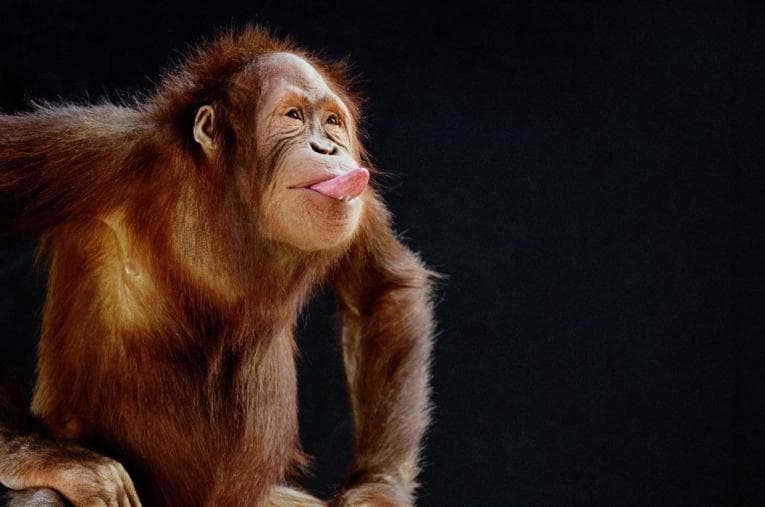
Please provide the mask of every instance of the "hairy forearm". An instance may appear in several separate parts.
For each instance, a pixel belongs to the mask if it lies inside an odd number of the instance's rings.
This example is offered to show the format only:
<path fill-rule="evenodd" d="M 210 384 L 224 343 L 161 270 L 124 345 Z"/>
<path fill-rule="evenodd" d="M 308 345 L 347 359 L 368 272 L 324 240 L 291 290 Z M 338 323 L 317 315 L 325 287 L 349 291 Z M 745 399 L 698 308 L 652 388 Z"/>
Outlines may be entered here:
<path fill-rule="evenodd" d="M 343 344 L 354 415 L 355 434 L 351 481 L 391 481 L 409 491 L 414 489 L 419 448 L 429 421 L 429 364 L 432 345 L 433 323 L 430 295 L 429 271 L 414 265 L 407 269 L 407 277 L 400 280 L 402 286 L 388 290 L 371 299 L 366 308 L 347 309 L 343 312 L 344 320 Z"/>

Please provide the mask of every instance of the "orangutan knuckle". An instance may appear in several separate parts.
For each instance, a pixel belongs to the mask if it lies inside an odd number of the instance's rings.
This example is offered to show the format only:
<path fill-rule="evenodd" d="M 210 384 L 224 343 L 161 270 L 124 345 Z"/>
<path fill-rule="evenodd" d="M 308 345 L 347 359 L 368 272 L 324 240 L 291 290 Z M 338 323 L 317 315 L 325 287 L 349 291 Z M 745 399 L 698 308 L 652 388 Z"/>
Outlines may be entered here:
<path fill-rule="evenodd" d="M 115 463 L 110 461 L 110 462 L 105 463 L 99 467 L 98 472 L 99 476 L 111 481 L 119 477 L 120 473 L 118 468 Z"/>

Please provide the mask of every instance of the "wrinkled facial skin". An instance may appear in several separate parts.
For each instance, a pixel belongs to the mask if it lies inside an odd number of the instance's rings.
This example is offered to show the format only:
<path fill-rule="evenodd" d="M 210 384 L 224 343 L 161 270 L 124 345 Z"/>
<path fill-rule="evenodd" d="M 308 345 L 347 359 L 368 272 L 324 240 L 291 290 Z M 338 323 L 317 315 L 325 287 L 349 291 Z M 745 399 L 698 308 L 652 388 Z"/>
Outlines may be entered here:
<path fill-rule="evenodd" d="M 259 70 L 262 80 L 262 91 L 258 105 L 256 134 L 259 152 L 274 162 L 273 176 L 261 200 L 262 231 L 268 239 L 289 244 L 303 251 L 316 251 L 336 247 L 351 238 L 360 220 L 363 204 L 363 194 L 349 201 L 332 198 L 307 187 L 324 180 L 347 173 L 360 166 L 354 155 L 351 117 L 346 107 L 315 69 L 303 59 L 289 53 L 277 53 L 265 57 Z"/>

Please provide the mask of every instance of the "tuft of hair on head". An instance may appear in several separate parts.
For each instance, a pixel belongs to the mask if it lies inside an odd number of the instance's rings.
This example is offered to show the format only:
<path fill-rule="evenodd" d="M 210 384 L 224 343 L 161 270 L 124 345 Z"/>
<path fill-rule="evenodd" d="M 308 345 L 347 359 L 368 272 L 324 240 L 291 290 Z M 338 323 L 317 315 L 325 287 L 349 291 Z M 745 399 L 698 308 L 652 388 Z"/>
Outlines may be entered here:
<path fill-rule="evenodd" d="M 151 116 L 158 124 L 171 127 L 178 139 L 184 140 L 193 147 L 192 138 L 188 135 L 189 125 L 193 124 L 197 110 L 208 103 L 216 108 L 216 119 L 226 121 L 229 113 L 226 109 L 232 102 L 233 89 L 238 77 L 244 73 L 262 57 L 271 53 L 288 52 L 302 58 L 316 68 L 347 106 L 361 138 L 365 137 L 362 123 L 361 106 L 366 100 L 358 91 L 360 79 L 354 72 L 347 57 L 335 61 L 324 58 L 299 46 L 289 37 L 281 37 L 265 26 L 248 24 L 240 28 L 228 28 L 221 31 L 212 39 L 202 41 L 191 48 L 176 66 L 164 72 L 153 96 L 146 102 Z M 217 138 L 223 145 L 227 144 L 224 139 Z M 248 91 L 257 93 L 258 89 Z"/>

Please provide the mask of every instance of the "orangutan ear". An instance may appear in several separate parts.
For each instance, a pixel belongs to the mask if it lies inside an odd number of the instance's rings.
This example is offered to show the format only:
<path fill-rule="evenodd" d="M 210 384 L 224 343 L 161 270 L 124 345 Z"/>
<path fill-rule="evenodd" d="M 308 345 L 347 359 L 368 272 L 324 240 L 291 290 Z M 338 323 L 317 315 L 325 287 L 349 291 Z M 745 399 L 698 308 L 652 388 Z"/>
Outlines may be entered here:
<path fill-rule="evenodd" d="M 216 149 L 213 138 L 214 126 L 214 110 L 212 106 L 208 105 L 203 105 L 197 112 L 194 124 L 193 133 L 195 141 L 201 146 L 208 158 L 212 157 Z"/>

